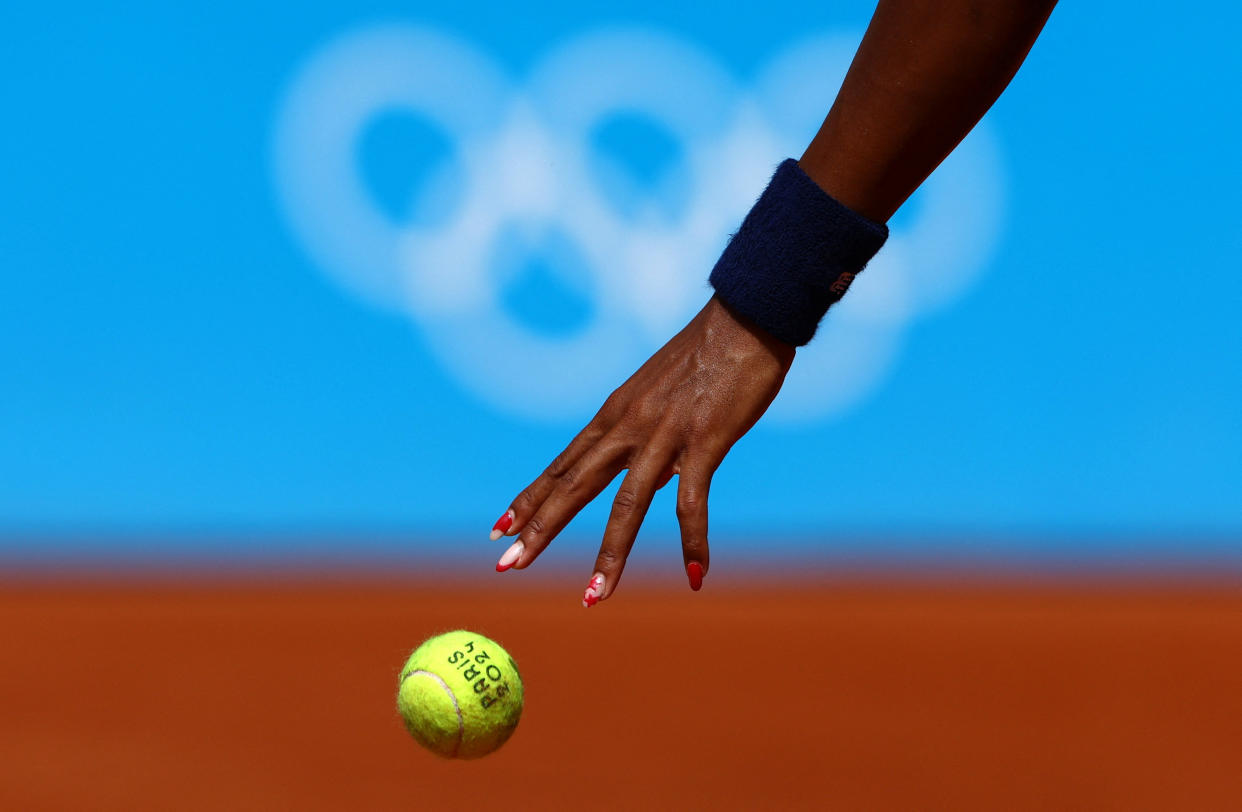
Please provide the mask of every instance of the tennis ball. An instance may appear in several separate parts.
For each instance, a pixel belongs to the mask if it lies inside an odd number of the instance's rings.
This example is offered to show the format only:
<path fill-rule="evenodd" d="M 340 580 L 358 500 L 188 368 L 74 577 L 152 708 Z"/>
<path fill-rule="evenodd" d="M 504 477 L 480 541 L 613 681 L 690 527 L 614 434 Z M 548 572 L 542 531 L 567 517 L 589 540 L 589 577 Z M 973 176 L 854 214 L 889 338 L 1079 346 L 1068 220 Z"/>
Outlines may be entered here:
<path fill-rule="evenodd" d="M 523 707 L 523 684 L 516 663 L 500 645 L 485 636 L 464 629 L 432 637 L 423 643 L 411 654 L 401 671 L 397 700 L 397 707 L 410 733 L 424 747 L 443 757 L 468 759 L 484 756 L 499 748 L 516 729 Z"/>

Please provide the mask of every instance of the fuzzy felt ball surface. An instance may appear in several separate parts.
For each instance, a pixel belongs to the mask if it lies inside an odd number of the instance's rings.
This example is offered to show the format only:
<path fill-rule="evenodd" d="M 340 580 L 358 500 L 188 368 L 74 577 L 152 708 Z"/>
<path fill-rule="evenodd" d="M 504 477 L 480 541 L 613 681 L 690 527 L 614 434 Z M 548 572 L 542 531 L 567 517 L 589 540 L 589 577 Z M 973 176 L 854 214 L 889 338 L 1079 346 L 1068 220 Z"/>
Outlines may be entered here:
<path fill-rule="evenodd" d="M 511 736 L 519 721 L 523 706 L 523 684 L 515 661 L 497 642 L 474 632 L 457 630 L 432 637 L 419 646 L 410 656 L 401 671 L 397 700 L 397 707 L 411 735 L 428 750 L 447 758 L 478 758 L 496 750 Z"/>

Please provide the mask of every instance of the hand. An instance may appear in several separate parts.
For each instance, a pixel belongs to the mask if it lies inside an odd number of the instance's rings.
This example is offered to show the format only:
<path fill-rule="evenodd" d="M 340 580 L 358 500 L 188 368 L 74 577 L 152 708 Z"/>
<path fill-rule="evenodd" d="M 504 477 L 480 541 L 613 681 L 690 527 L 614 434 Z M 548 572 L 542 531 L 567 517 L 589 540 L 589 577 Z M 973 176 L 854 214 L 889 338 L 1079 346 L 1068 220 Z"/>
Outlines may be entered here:
<path fill-rule="evenodd" d="M 599 412 L 539 477 L 518 495 L 493 529 L 492 536 L 520 534 L 498 563 L 497 571 L 527 568 L 576 514 L 623 470 L 628 471 L 615 497 L 593 575 L 583 596 L 587 607 L 612 594 L 654 494 L 677 473 L 679 480 L 676 507 L 687 574 L 692 588 L 698 589 L 709 565 L 707 500 L 712 476 L 733 444 L 752 427 L 778 394 L 796 350 L 729 312 L 715 297 L 684 328 L 608 398 Z"/>

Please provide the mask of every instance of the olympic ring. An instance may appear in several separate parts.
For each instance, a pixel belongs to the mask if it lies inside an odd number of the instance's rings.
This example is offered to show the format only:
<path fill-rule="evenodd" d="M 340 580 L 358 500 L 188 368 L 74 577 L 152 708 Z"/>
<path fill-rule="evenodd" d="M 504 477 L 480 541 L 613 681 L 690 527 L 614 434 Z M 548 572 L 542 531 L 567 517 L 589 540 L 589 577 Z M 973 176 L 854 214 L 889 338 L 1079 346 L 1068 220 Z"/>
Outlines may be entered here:
<path fill-rule="evenodd" d="M 668 33 L 643 28 L 612 28 L 583 33 L 545 56 L 520 86 L 485 53 L 439 30 L 410 26 L 384 26 L 346 34 L 316 53 L 295 76 L 277 113 L 273 142 L 274 182 L 290 228 L 314 260 L 347 290 L 380 307 L 397 308 L 419 325 L 438 360 L 467 389 L 499 410 L 538 420 L 580 418 L 689 318 L 707 297 L 706 274 L 779 159 L 800 153 L 828 110 L 858 42 L 858 38 L 825 33 L 785 49 L 746 87 L 702 49 Z M 786 423 L 822 419 L 857 404 L 883 380 L 910 320 L 952 301 L 986 268 L 1002 226 L 1004 186 L 1000 149 L 985 124 L 978 127 L 920 190 L 909 225 L 895 224 L 888 244 L 827 319 L 816 342 L 802 352 L 770 414 Z M 394 110 L 415 114 L 443 133 L 455 150 L 428 170 L 426 186 L 439 208 L 435 222 L 397 223 L 376 205 L 357 168 L 358 143 L 377 117 Z M 590 303 L 589 315 L 570 332 L 542 332 L 521 320 L 502 300 L 506 269 L 516 252 L 552 253 Z M 680 147 L 675 165 L 644 189 L 592 147 L 592 136 L 621 114 L 649 121 Z M 517 398 L 493 385 L 507 369 L 553 371 Z"/>

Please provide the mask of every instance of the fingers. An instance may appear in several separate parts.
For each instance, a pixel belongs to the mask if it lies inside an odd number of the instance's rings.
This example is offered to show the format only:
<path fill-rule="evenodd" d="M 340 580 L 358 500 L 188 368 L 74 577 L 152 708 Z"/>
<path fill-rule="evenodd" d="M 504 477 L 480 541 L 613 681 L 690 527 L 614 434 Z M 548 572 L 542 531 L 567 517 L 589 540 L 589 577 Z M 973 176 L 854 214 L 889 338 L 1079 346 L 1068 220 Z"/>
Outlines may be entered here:
<path fill-rule="evenodd" d="M 686 464 L 679 477 L 676 512 L 680 527 L 685 568 L 691 590 L 697 591 L 701 588 L 703 577 L 709 568 L 708 527 L 708 494 L 715 466 L 704 464 Z"/>
<path fill-rule="evenodd" d="M 552 462 L 537 479 L 520 492 L 493 526 L 490 537 L 494 541 L 505 535 L 514 535 L 520 532 L 556 487 L 560 479 L 603 437 L 604 433 L 597 420 L 592 420 Z"/>
<path fill-rule="evenodd" d="M 595 569 L 583 595 L 583 605 L 588 607 L 608 597 L 616 587 L 628 556 L 656 491 L 668 480 L 669 465 L 675 451 L 670 446 L 653 443 L 629 470 L 615 496 L 600 551 L 595 564 Z"/>
<path fill-rule="evenodd" d="M 626 445 L 605 438 L 586 451 L 574 466 L 553 479 L 553 487 L 531 517 L 522 524 L 518 539 L 506 551 L 496 566 L 500 572 L 512 567 L 522 569 L 529 566 L 576 514 L 612 481 L 625 464 L 629 451 Z"/>

